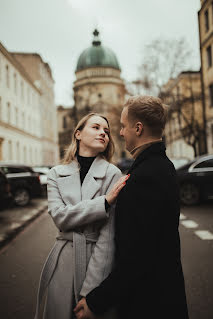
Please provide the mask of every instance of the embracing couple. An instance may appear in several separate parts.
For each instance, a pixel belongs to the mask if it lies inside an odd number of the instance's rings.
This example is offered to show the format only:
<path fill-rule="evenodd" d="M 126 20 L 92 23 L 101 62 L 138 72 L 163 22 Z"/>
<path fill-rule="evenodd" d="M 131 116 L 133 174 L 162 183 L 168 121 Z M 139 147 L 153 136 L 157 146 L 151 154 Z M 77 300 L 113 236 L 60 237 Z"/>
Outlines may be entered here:
<path fill-rule="evenodd" d="M 178 229 L 180 212 L 179 201 L 179 193 L 174 166 L 167 157 L 162 137 L 166 121 L 166 110 L 159 98 L 148 96 L 136 96 L 128 99 L 121 114 L 121 128 L 120 135 L 125 139 L 126 147 L 135 160 L 127 175 L 123 176 L 118 168 L 110 163 L 114 150 L 114 146 L 107 118 L 99 114 L 91 113 L 84 117 L 75 128 L 72 141 L 64 157 L 63 164 L 52 168 L 48 176 L 48 211 L 58 229 L 58 235 L 54 246 L 49 255 L 42 271 L 39 287 L 35 319 L 41 318 L 50 319 L 93 319 L 97 318 L 114 319 L 158 319 L 188 319 L 188 315 L 180 252 L 180 242 Z M 44 310 L 41 304 L 45 300 Z"/>

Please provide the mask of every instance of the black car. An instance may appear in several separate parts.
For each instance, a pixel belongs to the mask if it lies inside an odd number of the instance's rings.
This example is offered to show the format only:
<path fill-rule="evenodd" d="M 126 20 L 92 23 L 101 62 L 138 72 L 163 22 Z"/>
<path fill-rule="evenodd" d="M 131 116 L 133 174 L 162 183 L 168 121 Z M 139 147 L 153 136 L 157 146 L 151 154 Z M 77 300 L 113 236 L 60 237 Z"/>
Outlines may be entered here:
<path fill-rule="evenodd" d="M 11 192 L 10 191 L 10 185 L 7 178 L 6 177 L 4 173 L 0 170 L 0 210 L 5 208 L 13 201 Z"/>
<path fill-rule="evenodd" d="M 177 175 L 180 187 L 180 194 L 181 202 L 186 205 L 193 205 L 197 204 L 202 200 L 213 199 L 213 155 L 202 156 L 198 157 L 177 169 Z"/>
<path fill-rule="evenodd" d="M 0 168 L 4 173 L 8 179 L 15 204 L 19 206 L 24 206 L 28 204 L 31 198 L 40 196 L 42 191 L 41 188 L 40 179 L 39 174 L 33 171 L 31 167 L 23 165 L 3 163 L 0 162 Z"/>

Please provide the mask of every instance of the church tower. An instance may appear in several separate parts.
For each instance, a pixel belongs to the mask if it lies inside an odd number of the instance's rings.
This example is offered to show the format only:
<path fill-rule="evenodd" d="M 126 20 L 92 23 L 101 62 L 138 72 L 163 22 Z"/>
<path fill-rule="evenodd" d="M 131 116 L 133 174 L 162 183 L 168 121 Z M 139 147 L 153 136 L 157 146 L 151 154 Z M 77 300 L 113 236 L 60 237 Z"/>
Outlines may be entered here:
<path fill-rule="evenodd" d="M 120 114 L 123 108 L 125 92 L 126 92 L 124 82 L 120 77 L 121 71 L 116 55 L 112 50 L 102 45 L 99 36 L 98 30 L 93 31 L 94 38 L 90 47 L 86 49 L 80 54 L 75 72 L 76 78 L 73 89 L 74 91 L 75 111 L 74 113 L 77 121 L 89 112 L 96 112 L 105 115 L 109 120 L 113 137 L 115 142 L 115 153 L 114 160 L 116 161 L 124 154 L 124 144 L 119 134 L 120 128 Z"/>

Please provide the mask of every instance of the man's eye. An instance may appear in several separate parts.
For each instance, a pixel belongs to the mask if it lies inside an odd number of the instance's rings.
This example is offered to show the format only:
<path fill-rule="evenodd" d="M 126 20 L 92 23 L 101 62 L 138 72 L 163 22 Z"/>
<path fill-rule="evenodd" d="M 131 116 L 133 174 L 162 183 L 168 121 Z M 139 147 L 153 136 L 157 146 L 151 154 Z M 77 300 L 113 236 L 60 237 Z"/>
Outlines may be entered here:
<path fill-rule="evenodd" d="M 99 127 L 97 126 L 95 126 L 92 128 L 99 129 Z"/>

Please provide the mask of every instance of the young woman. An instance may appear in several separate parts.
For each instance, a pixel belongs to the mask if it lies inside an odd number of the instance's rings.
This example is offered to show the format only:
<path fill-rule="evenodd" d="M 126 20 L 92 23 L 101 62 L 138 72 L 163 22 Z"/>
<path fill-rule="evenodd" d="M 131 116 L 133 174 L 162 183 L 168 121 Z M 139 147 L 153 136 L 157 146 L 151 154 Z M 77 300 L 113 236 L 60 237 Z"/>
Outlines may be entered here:
<path fill-rule="evenodd" d="M 71 319 L 75 317 L 73 311 L 74 307 L 81 297 L 85 296 L 108 276 L 112 268 L 114 251 L 114 231 L 113 226 L 114 216 L 114 203 L 118 194 L 123 187 L 128 176 L 121 177 L 121 172 L 110 161 L 114 151 L 114 146 L 110 132 L 108 120 L 101 115 L 91 113 L 84 117 L 78 124 L 74 131 L 72 142 L 65 155 L 63 164 L 52 168 L 48 175 L 48 211 L 59 231 L 56 242 L 49 255 L 42 271 L 39 288 L 35 319 L 38 319 L 43 298 L 46 294 L 44 319 Z M 112 314 L 108 314 L 105 318 L 112 319 Z"/>

